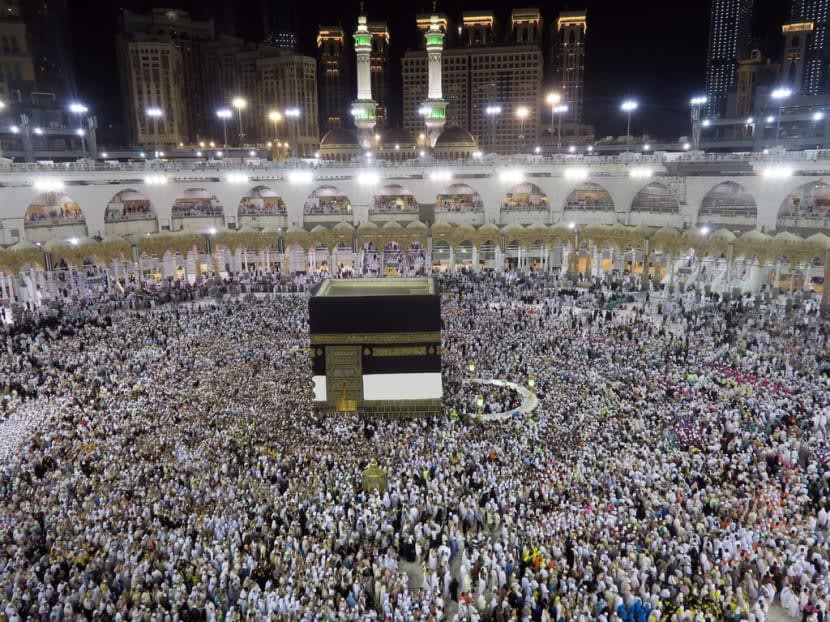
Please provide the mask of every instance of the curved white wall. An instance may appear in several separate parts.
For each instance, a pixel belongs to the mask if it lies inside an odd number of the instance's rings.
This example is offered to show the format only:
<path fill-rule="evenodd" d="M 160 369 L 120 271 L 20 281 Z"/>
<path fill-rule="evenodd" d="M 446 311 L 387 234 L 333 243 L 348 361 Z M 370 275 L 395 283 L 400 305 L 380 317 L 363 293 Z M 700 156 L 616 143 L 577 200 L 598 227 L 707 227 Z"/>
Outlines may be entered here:
<path fill-rule="evenodd" d="M 41 192 L 37 189 L 45 179 L 64 183 L 63 191 L 83 209 L 89 235 L 106 234 L 104 216 L 107 205 L 118 192 L 129 189 L 138 191 L 149 199 L 162 227 L 171 225 L 173 203 L 189 188 L 201 188 L 216 196 L 224 208 L 226 224 L 237 224 L 240 199 L 257 186 L 266 185 L 280 195 L 287 206 L 286 226 L 301 226 L 307 222 L 303 215 L 304 204 L 313 191 L 320 186 L 336 185 L 353 205 L 351 220 L 355 225 L 366 220 L 373 195 L 380 186 L 398 183 L 406 186 L 422 206 L 434 205 L 438 195 L 455 183 L 468 184 L 482 196 L 484 213 L 436 213 L 436 221 L 463 224 L 530 224 L 534 222 L 555 223 L 564 220 L 575 220 L 582 224 L 620 222 L 626 224 L 682 227 L 697 224 L 701 201 L 711 189 L 725 181 L 740 183 L 754 198 L 758 208 L 756 227 L 774 231 L 780 205 L 796 189 L 821 177 L 800 175 L 776 179 L 755 175 L 734 177 L 704 176 L 666 178 L 663 165 L 651 165 L 656 177 L 648 179 L 630 177 L 628 168 L 619 164 L 593 165 L 583 168 L 589 171 L 586 181 L 597 183 L 607 190 L 614 203 L 614 211 L 601 212 L 564 209 L 567 197 L 582 181 L 566 177 L 566 167 L 547 164 L 536 164 L 509 169 L 486 167 L 447 167 L 453 178 L 432 179 L 436 169 L 414 167 L 378 168 L 372 178 L 377 184 L 367 185 L 366 168 L 321 168 L 305 171 L 313 177 L 298 182 L 289 171 L 277 169 L 266 171 L 178 171 L 174 173 L 146 172 L 147 175 L 165 175 L 167 184 L 147 184 L 144 171 L 52 172 L 47 173 L 9 172 L 0 175 L 0 224 L 3 230 L 18 229 L 24 239 L 24 214 L 29 203 Z M 680 203 L 679 214 L 631 212 L 631 205 L 638 192 L 650 182 L 668 180 Z M 536 184 L 548 197 L 551 210 L 541 212 L 501 211 L 502 199 L 521 179 Z M 208 225 L 197 219 L 185 220 L 185 226 L 193 231 Z M 821 169 L 821 164 L 811 163 L 811 170 Z"/>

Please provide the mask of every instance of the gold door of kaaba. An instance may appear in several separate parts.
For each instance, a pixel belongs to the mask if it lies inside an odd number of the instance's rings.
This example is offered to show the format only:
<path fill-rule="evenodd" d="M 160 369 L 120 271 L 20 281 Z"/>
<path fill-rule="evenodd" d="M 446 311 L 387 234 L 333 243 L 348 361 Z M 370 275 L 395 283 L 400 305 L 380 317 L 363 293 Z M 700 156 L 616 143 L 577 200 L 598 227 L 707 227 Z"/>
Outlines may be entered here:
<path fill-rule="evenodd" d="M 355 412 L 363 399 L 362 363 L 362 353 L 361 346 L 326 346 L 326 376 L 328 403 L 340 412 Z"/>

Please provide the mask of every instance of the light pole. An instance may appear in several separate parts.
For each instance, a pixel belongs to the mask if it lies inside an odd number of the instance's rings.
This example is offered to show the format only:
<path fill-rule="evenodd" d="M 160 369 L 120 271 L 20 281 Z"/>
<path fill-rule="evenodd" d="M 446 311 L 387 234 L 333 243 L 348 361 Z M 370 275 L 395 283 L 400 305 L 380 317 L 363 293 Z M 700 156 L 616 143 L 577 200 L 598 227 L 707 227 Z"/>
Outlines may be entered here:
<path fill-rule="evenodd" d="M 291 148 L 298 148 L 297 141 L 297 124 L 301 114 L 300 108 L 296 107 L 292 107 L 285 110 L 285 116 L 293 122 L 290 123 L 291 135 Z M 299 156 L 299 149 L 296 150 Z"/>
<path fill-rule="evenodd" d="M 240 148 L 244 146 L 244 139 L 245 135 L 244 130 L 242 124 L 242 112 L 247 106 L 247 102 L 245 98 L 239 97 L 235 97 L 232 101 L 232 106 L 237 109 L 238 116 L 239 132 Z"/>
<path fill-rule="evenodd" d="M 88 111 L 88 107 L 78 102 L 70 103 L 69 109 L 72 114 L 78 115 L 79 119 L 79 132 L 75 132 L 81 137 L 82 152 L 84 155 L 86 150 L 85 145 L 85 132 L 83 132 L 83 122 L 84 116 Z"/>
<path fill-rule="evenodd" d="M 560 104 L 562 98 L 560 93 L 556 92 L 549 92 L 546 97 L 546 102 L 551 108 L 551 137 L 554 134 L 556 121 L 555 117 L 557 108 Z M 557 142 L 557 147 L 561 149 L 561 135 L 560 135 Z"/>
<path fill-rule="evenodd" d="M 702 106 L 708 103 L 708 97 L 704 96 L 695 96 L 690 101 L 692 128 L 692 139 L 693 147 L 696 151 L 699 147 L 701 130 L 700 119 L 700 112 Z"/>
<path fill-rule="evenodd" d="M 162 117 L 164 113 L 160 107 L 155 106 L 147 108 L 145 112 L 147 116 L 153 119 L 154 125 L 155 154 L 155 158 L 159 158 L 159 146 L 158 123 L 158 119 Z"/>
<path fill-rule="evenodd" d="M 519 139 L 521 142 L 523 147 L 525 143 L 524 127 L 526 118 L 529 116 L 529 110 L 527 106 L 519 106 L 516 111 L 516 115 L 520 120 L 520 130 Z"/>
<path fill-rule="evenodd" d="M 787 87 L 780 87 L 773 90 L 771 94 L 771 98 L 778 103 L 778 112 L 776 120 L 776 143 L 777 145 L 780 141 L 781 119 L 784 101 L 792 95 L 792 90 Z"/>
<path fill-rule="evenodd" d="M 638 109 L 638 102 L 631 100 L 625 100 L 621 106 L 621 110 L 627 113 L 627 131 L 626 138 L 627 136 L 626 144 L 630 144 L 631 138 L 631 117 L 633 112 Z"/>
<path fill-rule="evenodd" d="M 495 154 L 496 132 L 497 117 L 502 114 L 502 106 L 495 104 L 491 104 L 485 107 L 485 115 L 490 119 L 491 132 L 490 149 Z"/>
<path fill-rule="evenodd" d="M 232 111 L 228 108 L 221 108 L 216 111 L 217 117 L 222 120 L 223 128 L 223 133 L 224 137 L 223 148 L 227 149 L 228 145 L 227 136 L 227 121 L 232 117 Z"/>

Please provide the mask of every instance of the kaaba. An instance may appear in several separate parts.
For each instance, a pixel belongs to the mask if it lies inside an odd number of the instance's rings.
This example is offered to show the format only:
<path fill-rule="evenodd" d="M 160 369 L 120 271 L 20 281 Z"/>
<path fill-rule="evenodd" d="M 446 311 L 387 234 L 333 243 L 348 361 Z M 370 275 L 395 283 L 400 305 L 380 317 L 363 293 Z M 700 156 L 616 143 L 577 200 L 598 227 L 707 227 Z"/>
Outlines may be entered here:
<path fill-rule="evenodd" d="M 408 417 L 428 416 L 440 413 L 442 392 L 440 295 L 432 278 L 402 279 L 385 279 L 325 280 L 313 291 L 309 301 L 309 319 L 313 374 L 315 408 L 319 413 L 356 412 L 381 416 Z"/>

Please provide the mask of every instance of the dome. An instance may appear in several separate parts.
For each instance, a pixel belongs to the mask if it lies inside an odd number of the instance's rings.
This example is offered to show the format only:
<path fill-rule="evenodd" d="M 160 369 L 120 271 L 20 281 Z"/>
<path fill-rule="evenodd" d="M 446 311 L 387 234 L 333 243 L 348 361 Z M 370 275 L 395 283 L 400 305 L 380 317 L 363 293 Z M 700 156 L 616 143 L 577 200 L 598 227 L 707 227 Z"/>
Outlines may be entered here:
<path fill-rule="evenodd" d="M 478 145 L 476 140 L 471 133 L 464 129 L 459 127 L 452 127 L 445 130 L 438 138 L 435 144 L 435 148 L 451 148 L 476 149 Z"/>
<path fill-rule="evenodd" d="M 326 133 L 321 140 L 320 147 L 341 148 L 349 148 L 360 149 L 356 132 L 342 128 L 335 128 Z"/>
<path fill-rule="evenodd" d="M 755 230 L 747 231 L 741 235 L 741 240 L 745 240 L 761 242 L 770 241 L 771 237 L 767 235 L 756 229 Z"/>

